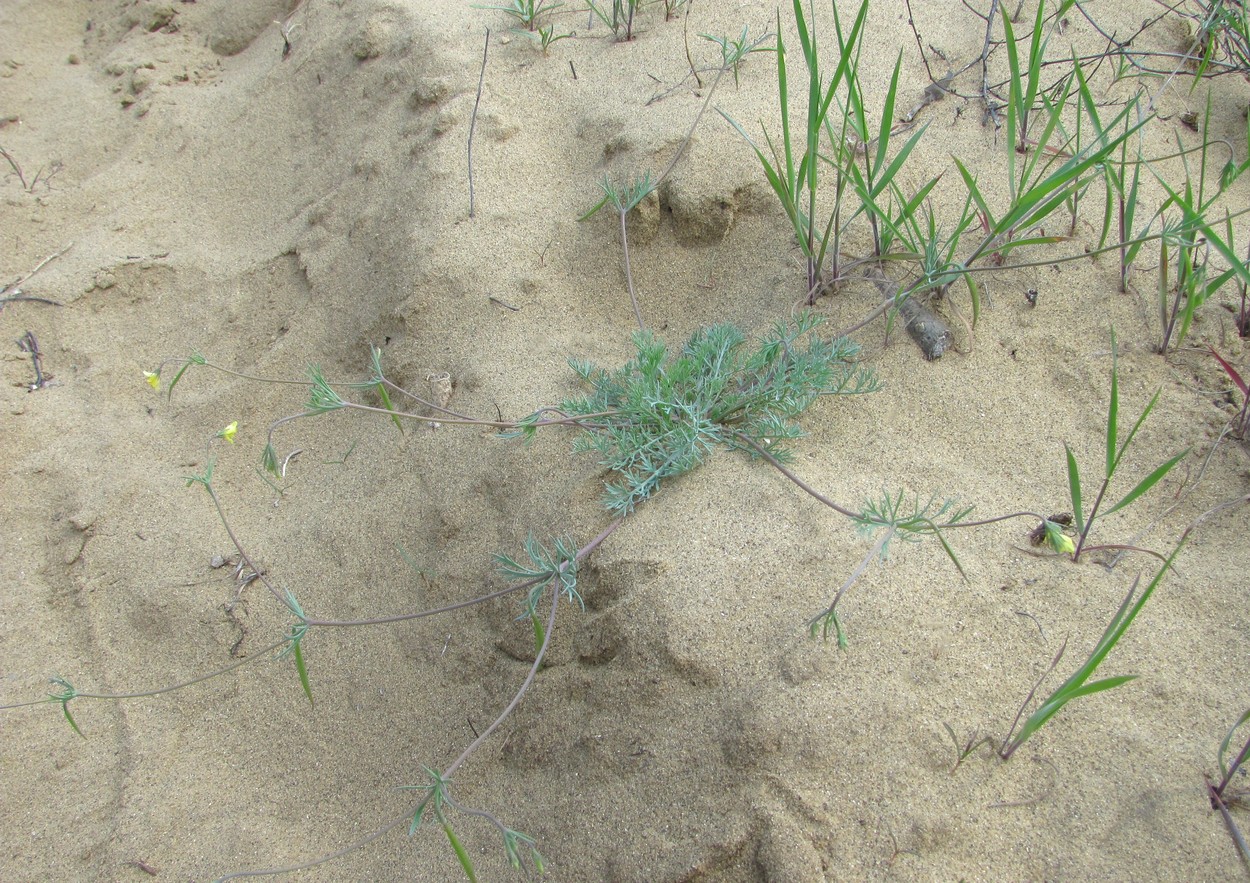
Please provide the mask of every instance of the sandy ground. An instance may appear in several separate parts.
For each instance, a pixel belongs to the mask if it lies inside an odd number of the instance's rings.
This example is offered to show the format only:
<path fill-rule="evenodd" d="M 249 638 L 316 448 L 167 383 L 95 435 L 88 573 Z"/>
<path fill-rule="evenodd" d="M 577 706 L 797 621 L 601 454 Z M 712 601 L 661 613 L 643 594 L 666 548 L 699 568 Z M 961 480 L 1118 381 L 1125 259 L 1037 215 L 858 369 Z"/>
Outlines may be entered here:
<path fill-rule="evenodd" d="M 629 356 L 632 324 L 615 224 L 606 214 L 578 223 L 603 175 L 663 169 L 707 96 L 688 76 L 687 52 L 704 69 L 717 53 L 696 34 L 757 34 L 777 21 L 772 3 L 695 3 L 686 21 L 649 8 L 629 44 L 575 14 L 555 18 L 563 39 L 546 56 L 500 14 L 454 1 L 1 0 L 0 143 L 24 169 L 0 182 L 0 281 L 8 283 L 65 250 L 19 287 L 38 301 L 9 301 L 0 313 L 4 531 L 0 535 L 0 704 L 39 698 L 57 674 L 89 693 L 145 692 L 257 655 L 290 621 L 257 582 L 243 589 L 213 558 L 236 556 L 207 496 L 183 478 L 204 468 L 211 436 L 238 420 L 236 444 L 212 443 L 217 487 L 235 533 L 272 579 L 319 617 L 358 618 L 438 606 L 502 587 L 491 555 L 519 552 L 526 535 L 591 538 L 609 522 L 599 505 L 602 471 L 557 431 L 524 448 L 484 432 L 339 414 L 282 428 L 279 455 L 301 448 L 279 493 L 257 471 L 268 423 L 302 408 L 303 390 L 193 369 L 170 400 L 146 386 L 141 371 L 194 352 L 244 374 L 297 380 L 315 362 L 332 378 L 360 379 L 373 343 L 396 381 L 422 389 L 430 373 L 450 372 L 457 410 L 516 418 L 576 391 L 568 355 L 616 366 Z M 1068 708 L 1006 764 L 982 750 L 952 774 L 953 748 L 943 727 L 1002 736 L 1023 697 L 1067 637 L 1064 676 L 1084 657 L 1149 558 L 1130 555 L 1113 568 L 1030 554 L 1026 519 L 954 535 L 966 582 L 933 542 L 895 547 L 843 599 L 846 651 L 804 633 L 872 544 L 764 464 L 723 453 L 643 506 L 596 554 L 582 576 L 587 610 L 563 609 L 550 660 L 521 707 L 455 777 L 455 798 L 538 838 L 551 881 L 1246 879 L 1246 870 L 1202 789 L 1227 726 L 1249 705 L 1246 510 L 1206 521 L 1105 669 L 1141 679 Z M 394 626 L 314 631 L 305 646 L 316 706 L 307 704 L 290 661 L 257 664 L 168 696 L 74 703 L 81 739 L 50 704 L 0 712 L 0 880 L 188 880 L 305 861 L 346 847 L 403 814 L 426 767 L 445 767 L 506 704 L 527 674 L 531 642 L 510 598 L 484 609 Z M 1232 439 L 1211 450 L 1232 409 L 1223 372 L 1199 351 L 1157 355 L 1153 256 L 1144 257 L 1136 294 L 1118 294 L 1114 259 L 986 275 L 986 309 L 972 339 L 953 310 L 969 315 L 966 293 L 947 309 L 960 349 L 933 363 L 879 322 L 855 334 L 885 387 L 873 396 L 822 401 L 807 416 L 794 467 L 816 488 L 853 507 L 885 490 L 954 496 L 981 514 L 1069 509 L 1063 443 L 1096 475 L 1102 453 L 1113 325 L 1119 337 L 1122 405 L 1134 418 L 1158 387 L 1160 402 L 1125 464 L 1127 483 L 1186 446 L 1193 453 L 1159 489 L 1103 525 L 1101 539 L 1167 550 L 1200 512 L 1246 493 L 1247 451 Z M 633 271 L 646 321 L 671 343 L 716 320 L 759 332 L 787 314 L 803 292 L 798 250 L 750 150 L 719 116 L 709 112 L 660 195 L 631 220 Z M 905 181 L 913 187 L 945 168 L 938 204 L 958 206 L 951 152 L 998 184 L 1004 153 L 976 102 L 952 97 L 921 112 L 929 127 Z M 442 832 L 425 827 L 411 840 L 398 830 L 299 879 L 463 880 Z M 877 103 L 902 48 L 901 95 L 918 100 L 928 81 L 903 12 L 884 2 L 869 14 L 868 94 Z M 713 107 L 777 131 L 773 57 L 756 54 L 715 93 Z M 959 65 L 980 52 L 981 23 L 959 4 L 915 4 L 923 39 Z M 1213 130 L 1244 160 L 1247 83 L 1231 76 L 1213 82 Z M 479 819 L 452 817 L 484 880 L 511 879 L 496 835 Z M 817 303 L 832 329 L 851 326 L 878 301 L 872 286 L 854 281 Z M 1215 342 L 1246 371 L 1225 296 L 1205 309 L 1190 342 Z M 466 150 L 486 27 L 493 28 L 474 140 L 475 215 L 470 219 Z M 1160 93 L 1161 113 L 1203 108 L 1206 95 L 1183 84 Z M 32 392 L 33 362 L 14 342 L 28 331 L 37 339 L 48 384 Z M 1107 27 L 1133 28 L 1138 3 L 1097 4 Z M 1152 127 L 1148 155 L 1174 150 L 1175 122 Z M 1094 36 L 1076 15 L 1055 53 Z M 289 57 L 276 19 L 292 25 Z M 1149 38 L 1179 41 L 1164 22 Z"/>

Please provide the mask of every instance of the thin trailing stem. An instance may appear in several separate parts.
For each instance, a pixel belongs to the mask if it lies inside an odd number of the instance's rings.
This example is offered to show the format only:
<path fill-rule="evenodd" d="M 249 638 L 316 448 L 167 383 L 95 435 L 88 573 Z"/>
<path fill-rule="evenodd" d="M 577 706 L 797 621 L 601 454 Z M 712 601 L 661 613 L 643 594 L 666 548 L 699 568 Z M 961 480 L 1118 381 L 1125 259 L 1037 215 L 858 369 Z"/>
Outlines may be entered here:
<path fill-rule="evenodd" d="M 116 700 L 126 700 L 153 697 L 170 693 L 204 682 L 228 673 L 258 660 L 266 658 L 266 654 L 278 649 L 289 641 L 285 637 L 257 650 L 250 655 L 227 666 L 199 676 L 173 684 L 148 690 L 119 693 L 95 693 L 72 690 L 72 699 Z M 47 698 L 4 705 L 0 705 L 0 711 L 44 704 L 52 700 Z"/>
<path fill-rule="evenodd" d="M 633 281 L 627 232 L 627 209 L 621 208 L 618 211 L 625 272 L 628 291 L 636 321 L 640 331 L 645 331 L 646 327 L 642 316 Z"/>
<path fill-rule="evenodd" d="M 480 69 L 478 85 L 469 128 L 467 147 L 467 157 L 469 200 L 469 218 L 475 218 L 475 196 L 473 170 L 473 143 L 477 116 L 480 103 L 484 80 L 484 74 L 487 62 L 487 55 L 489 47 L 490 29 L 486 27 L 482 61 Z"/>

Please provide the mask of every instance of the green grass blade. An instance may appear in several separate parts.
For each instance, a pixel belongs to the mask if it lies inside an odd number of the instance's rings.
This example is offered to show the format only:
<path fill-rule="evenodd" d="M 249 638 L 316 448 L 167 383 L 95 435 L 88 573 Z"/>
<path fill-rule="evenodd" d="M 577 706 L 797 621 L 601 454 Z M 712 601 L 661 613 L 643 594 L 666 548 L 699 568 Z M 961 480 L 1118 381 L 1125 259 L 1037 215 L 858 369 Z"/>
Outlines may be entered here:
<path fill-rule="evenodd" d="M 1145 589 L 1134 599 L 1139 580 L 1135 581 L 1089 658 L 1067 681 L 1051 694 L 1027 720 L 1019 732 L 1002 751 L 1007 758 L 1068 702 L 1079 697 L 1108 690 L 1127 682 L 1136 676 L 1117 676 L 1090 683 L 1086 683 L 1128 629 L 1171 567 L 1174 560 L 1186 541 L 1187 535 L 1183 535 L 1181 539 Z"/>
<path fill-rule="evenodd" d="M 969 582 L 968 578 L 957 557 L 942 532 L 936 524 L 931 521 L 929 523 L 933 533 L 938 539 L 944 550 L 965 582 Z"/>
<path fill-rule="evenodd" d="M 403 425 L 393 406 L 387 390 L 385 386 L 381 381 L 376 384 L 376 390 L 385 408 L 390 414 L 392 420 L 397 429 L 404 435 Z"/>
<path fill-rule="evenodd" d="M 981 298 L 980 289 L 973 274 L 969 273 L 964 273 L 963 278 L 969 291 L 970 299 L 972 306 L 972 325 L 975 328 L 979 320 L 981 309 Z"/>
<path fill-rule="evenodd" d="M 921 187 L 911 198 L 904 201 L 900 212 L 901 217 L 908 219 L 914 218 L 920 206 L 940 179 L 940 174 L 932 178 Z"/>
<path fill-rule="evenodd" d="M 1084 519 L 1082 504 L 1081 486 L 1078 466 L 1072 450 L 1065 443 L 1065 449 L 1067 461 L 1067 469 L 1073 513 L 1076 529 L 1079 534 L 1083 535 L 1085 530 Z"/>
<path fill-rule="evenodd" d="M 1061 116 L 1070 93 L 1070 86 L 1064 83 L 1064 89 L 1057 102 L 1053 103 L 1044 94 L 1041 99 L 1046 112 L 1045 123 L 1032 148 L 1029 152 L 1020 176 L 1021 189 L 1033 176 L 1035 170 L 1043 159 L 1047 159 L 1046 167 L 1061 154 L 1047 151 L 1051 139 L 1060 122 Z"/>
<path fill-rule="evenodd" d="M 1138 675 L 1125 675 L 1112 677 L 1071 689 L 1061 694 L 1059 690 L 1044 702 L 1025 722 L 1011 744 L 1017 747 L 1022 744 L 1042 727 L 1069 702 L 1080 697 L 1108 690 L 1136 679 Z"/>
<path fill-rule="evenodd" d="M 1153 471 L 1127 494 L 1118 503 L 1102 512 L 1103 517 L 1109 515 L 1129 505 L 1150 489 L 1184 458 L 1189 452 L 1188 448 L 1168 460 Z"/>
<path fill-rule="evenodd" d="M 877 195 L 890 184 L 897 173 L 906 161 L 920 138 L 924 133 L 926 127 L 922 127 L 915 132 L 911 136 L 899 150 L 884 172 L 879 174 L 872 189 L 873 195 Z"/>
<path fill-rule="evenodd" d="M 1016 131 L 1018 122 L 1019 110 L 1023 103 L 1020 88 L 1022 78 L 1019 63 L 1019 58 L 1014 29 L 1010 16 L 1003 14 L 1002 18 L 1005 35 L 1005 45 L 1007 50 L 1009 87 L 1007 103 L 1007 117 L 1008 179 L 1011 201 L 1016 202 Z"/>
<path fill-rule="evenodd" d="M 205 359 L 197 354 L 193 354 L 190 358 L 187 359 L 177 372 L 170 384 L 167 393 L 167 399 L 172 401 L 172 393 L 188 369 L 193 365 L 201 365 L 205 364 Z"/>
<path fill-rule="evenodd" d="M 590 209 L 577 219 L 579 222 L 584 221 L 598 213 L 610 200 L 610 194 L 605 193 L 604 197 Z"/>
<path fill-rule="evenodd" d="M 1110 677 L 1086 684 L 1068 691 L 1062 696 L 1065 703 L 1074 699 L 1115 688 L 1138 678 L 1138 675 L 1123 675 Z"/>
<path fill-rule="evenodd" d="M 1190 229 L 1200 231 L 1227 262 L 1236 274 L 1240 282 L 1250 285 L 1250 268 L 1244 260 L 1238 257 L 1226 241 L 1216 233 L 1199 212 L 1195 211 L 1191 201 L 1184 199 L 1151 167 L 1151 171 L 1174 203 L 1180 208 Z"/>
<path fill-rule="evenodd" d="M 1023 224 L 1026 218 L 1032 224 L 1046 215 L 1037 208 L 1058 193 L 1063 194 L 1089 170 L 1104 163 L 1107 155 L 1139 130 L 1150 116 L 1129 126 L 1112 141 L 1103 143 L 1098 150 L 1082 155 L 1073 156 L 1024 193 L 1013 199 L 1013 206 L 997 223 L 992 225 L 992 233 L 996 236 Z M 1118 115 L 1113 127 L 1126 118 L 1132 104 Z M 1056 204 L 1062 204 L 1061 198 Z"/>
<path fill-rule="evenodd" d="M 780 178 L 779 166 L 774 166 L 769 160 L 767 156 L 754 142 L 741 126 L 731 117 L 718 108 L 718 113 L 732 126 L 754 151 L 764 171 L 767 181 L 781 203 L 783 208 L 791 222 L 800 241 L 804 239 L 800 217 L 790 187 Z"/>
<path fill-rule="evenodd" d="M 1074 177 L 1063 185 L 1054 195 L 1044 201 L 1040 200 L 1029 205 L 1028 210 L 1021 212 L 1015 216 L 1013 226 L 1002 232 L 1007 232 L 1011 229 L 1026 229 L 1038 226 L 1058 209 L 1065 205 L 1072 193 L 1081 187 L 1083 180 L 1078 177 Z M 999 251 L 995 247 L 988 252 Z"/>
<path fill-rule="evenodd" d="M 546 632 L 542 621 L 535 611 L 531 610 L 530 617 L 534 634 L 536 653 L 541 653 L 543 647 L 546 642 Z"/>
<path fill-rule="evenodd" d="M 63 700 L 60 702 L 64 717 L 71 727 L 80 737 L 85 738 L 85 735 L 76 723 L 68 708 L 68 700 Z"/>
<path fill-rule="evenodd" d="M 778 9 L 777 16 L 777 58 L 778 86 L 787 181 L 792 187 L 795 182 L 788 100 L 788 83 L 785 46 L 782 36 Z M 795 15 L 800 24 L 800 36 L 806 32 L 799 0 L 794 0 Z"/>
<path fill-rule="evenodd" d="M 1037 96 L 1041 74 L 1043 49 L 1042 39 L 1045 11 L 1045 3 L 1039 0 L 1030 41 L 1029 54 L 1029 67 L 1027 81 L 1027 87 L 1023 97 L 1022 110 L 1027 113 Z M 1005 24 L 1010 18 L 1004 13 L 1003 18 Z"/>
<path fill-rule="evenodd" d="M 1005 255 L 1017 249 L 1034 245 L 1053 244 L 1069 241 L 1071 237 L 1060 235 L 1048 235 L 1013 239 L 998 246 L 986 250 L 983 254 L 1000 254 Z"/>
<path fill-rule="evenodd" d="M 311 705 L 314 703 L 309 680 L 301 646 L 302 633 L 301 637 L 292 641 L 292 650 L 298 674 L 303 690 Z"/>
<path fill-rule="evenodd" d="M 1229 777 L 1229 771 L 1227 767 L 1226 758 L 1228 750 L 1234 735 L 1238 728 L 1250 721 L 1250 710 L 1247 710 L 1230 729 L 1222 741 L 1218 753 L 1218 761 L 1223 779 L 1227 780 Z"/>
<path fill-rule="evenodd" d="M 894 118 L 894 110 L 897 93 L 897 87 L 901 64 L 902 54 L 900 49 L 886 96 L 885 102 L 881 116 L 876 154 L 873 163 L 874 172 L 881 167 L 887 154 L 887 147 L 890 139 Z M 919 132 L 910 140 L 914 142 Z M 910 147 L 905 147 L 906 152 L 910 151 Z"/>
<path fill-rule="evenodd" d="M 471 861 L 465 848 L 449 823 L 440 815 L 440 822 L 447 837 L 467 878 L 473 883 L 477 883 L 477 878 Z"/>
<path fill-rule="evenodd" d="M 1118 466 L 1120 460 L 1134 439 L 1140 428 L 1156 404 L 1162 389 L 1156 391 L 1121 446 L 1112 466 L 1111 470 L 1112 474 Z"/>
<path fill-rule="evenodd" d="M 997 222 L 989 207 L 974 178 L 959 158 L 952 157 L 965 183 L 971 198 L 976 204 L 991 229 L 995 229 L 1000 226 Z"/>

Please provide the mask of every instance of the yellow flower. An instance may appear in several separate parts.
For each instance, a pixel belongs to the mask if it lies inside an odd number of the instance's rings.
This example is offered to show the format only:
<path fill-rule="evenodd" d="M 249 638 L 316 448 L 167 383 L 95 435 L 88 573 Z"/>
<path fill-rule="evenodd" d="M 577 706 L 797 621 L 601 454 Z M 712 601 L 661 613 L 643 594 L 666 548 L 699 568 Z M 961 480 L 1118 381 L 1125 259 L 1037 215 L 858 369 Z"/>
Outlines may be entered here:
<path fill-rule="evenodd" d="M 234 439 L 238 429 L 238 421 L 233 421 L 218 433 L 217 437 L 225 439 L 228 443 L 234 443 Z"/>
<path fill-rule="evenodd" d="M 1047 542 L 1054 551 L 1061 554 L 1071 554 L 1075 552 L 1075 544 L 1070 536 L 1065 534 L 1059 524 L 1046 520 L 1044 524 Z"/>
<path fill-rule="evenodd" d="M 150 387 L 154 390 L 159 390 L 160 384 L 160 375 L 159 371 L 155 372 L 145 371 L 143 373 L 145 380 Z"/>

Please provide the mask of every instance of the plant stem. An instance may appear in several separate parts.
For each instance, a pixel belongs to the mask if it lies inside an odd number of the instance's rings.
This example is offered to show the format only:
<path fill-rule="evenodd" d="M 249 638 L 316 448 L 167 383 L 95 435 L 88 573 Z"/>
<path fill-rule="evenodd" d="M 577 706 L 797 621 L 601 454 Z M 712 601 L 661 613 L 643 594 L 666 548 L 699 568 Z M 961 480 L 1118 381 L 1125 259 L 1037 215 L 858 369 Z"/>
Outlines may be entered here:
<path fill-rule="evenodd" d="M 646 330 L 635 291 L 632 274 L 627 234 L 627 210 L 622 209 L 618 211 L 620 222 L 620 229 L 624 259 L 624 264 L 628 290 L 635 317 L 641 332 Z"/>
<path fill-rule="evenodd" d="M 443 778 L 450 778 L 455 771 L 511 714 L 519 704 L 532 683 L 540 668 L 551 639 L 561 593 L 557 586 L 552 586 L 552 604 L 542 645 L 537 652 L 526 678 L 510 703 L 498 717 L 468 746 L 454 762 L 442 771 Z M 576 560 L 580 561 L 624 523 L 622 518 L 618 518 L 588 544 L 577 552 Z M 567 568 L 567 564 L 562 564 L 561 569 Z"/>

